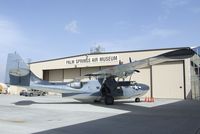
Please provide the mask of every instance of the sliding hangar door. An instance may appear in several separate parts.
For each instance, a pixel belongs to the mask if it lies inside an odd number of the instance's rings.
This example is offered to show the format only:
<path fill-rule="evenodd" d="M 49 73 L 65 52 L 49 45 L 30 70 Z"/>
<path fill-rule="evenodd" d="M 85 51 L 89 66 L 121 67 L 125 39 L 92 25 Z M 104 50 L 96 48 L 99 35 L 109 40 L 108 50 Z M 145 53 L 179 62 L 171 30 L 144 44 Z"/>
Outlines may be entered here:
<path fill-rule="evenodd" d="M 148 68 L 140 69 L 140 73 L 135 74 L 132 79 L 133 79 L 138 82 L 144 83 L 150 86 L 150 90 L 148 92 L 144 97 L 149 97 L 151 96 L 157 98 L 169 98 L 182 99 L 186 98 L 185 95 L 184 72 L 184 68 L 183 61 L 175 61 L 171 62 L 168 62 L 152 66 L 153 67 Z"/>
<path fill-rule="evenodd" d="M 132 78 L 131 79 L 139 83 L 143 83 L 149 85 L 150 89 L 146 95 L 143 97 L 148 97 L 152 96 L 156 98 L 168 98 L 183 99 L 185 98 L 184 71 L 184 66 L 183 61 L 175 61 L 171 62 L 168 62 L 156 65 L 151 66 L 153 67 L 148 68 L 140 69 L 140 73 L 133 74 Z M 43 71 L 44 78 L 46 78 L 47 76 L 44 75 L 49 75 L 47 80 L 52 81 L 63 81 L 67 82 L 71 81 L 75 78 L 79 78 L 83 80 L 87 80 L 89 79 L 84 77 L 85 74 L 95 72 L 101 69 L 103 67 L 89 67 L 85 68 L 75 68 L 67 69 L 49 70 Z"/>
<path fill-rule="evenodd" d="M 46 78 L 44 79 L 52 82 L 68 82 L 78 79 L 76 80 L 80 80 L 84 81 L 89 80 L 89 78 L 84 76 L 85 75 L 89 73 L 95 72 L 100 70 L 102 68 L 98 67 L 89 67 L 85 68 L 76 68 L 64 69 L 48 70 L 43 70 L 43 78 Z"/>
<path fill-rule="evenodd" d="M 177 62 L 170 62 L 170 64 L 163 63 L 163 64 L 152 66 L 152 74 L 153 74 L 152 78 L 152 82 L 153 96 L 156 98 L 175 98 L 184 99 L 185 90 L 184 79 L 183 66 L 183 62 L 181 61 Z"/>

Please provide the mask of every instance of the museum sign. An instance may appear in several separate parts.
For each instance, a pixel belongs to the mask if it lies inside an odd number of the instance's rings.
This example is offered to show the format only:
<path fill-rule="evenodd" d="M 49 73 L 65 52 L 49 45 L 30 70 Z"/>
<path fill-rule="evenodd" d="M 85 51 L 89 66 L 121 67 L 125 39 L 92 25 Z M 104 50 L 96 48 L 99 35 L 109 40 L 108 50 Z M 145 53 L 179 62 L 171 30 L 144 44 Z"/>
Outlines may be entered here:
<path fill-rule="evenodd" d="M 85 56 L 83 56 L 75 58 L 65 60 L 65 64 L 71 65 L 74 64 L 74 65 L 81 64 L 87 64 L 102 63 L 118 63 L 119 61 L 119 56 L 117 55 L 113 55 L 99 56 L 91 55 L 93 56 L 87 55 Z"/>

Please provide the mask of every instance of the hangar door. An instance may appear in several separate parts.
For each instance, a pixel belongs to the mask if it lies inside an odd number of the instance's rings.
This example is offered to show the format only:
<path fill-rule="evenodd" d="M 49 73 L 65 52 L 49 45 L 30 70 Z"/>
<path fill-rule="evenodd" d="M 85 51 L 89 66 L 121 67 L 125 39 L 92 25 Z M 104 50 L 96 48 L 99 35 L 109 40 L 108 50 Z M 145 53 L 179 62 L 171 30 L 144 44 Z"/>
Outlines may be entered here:
<path fill-rule="evenodd" d="M 63 80 L 63 70 L 49 70 L 49 81 L 54 82 L 62 82 Z"/>
<path fill-rule="evenodd" d="M 183 61 L 172 61 L 174 62 L 169 62 L 153 66 L 152 67 L 152 81 L 153 97 L 158 98 L 173 98 L 184 99 L 184 82 L 183 65 Z"/>

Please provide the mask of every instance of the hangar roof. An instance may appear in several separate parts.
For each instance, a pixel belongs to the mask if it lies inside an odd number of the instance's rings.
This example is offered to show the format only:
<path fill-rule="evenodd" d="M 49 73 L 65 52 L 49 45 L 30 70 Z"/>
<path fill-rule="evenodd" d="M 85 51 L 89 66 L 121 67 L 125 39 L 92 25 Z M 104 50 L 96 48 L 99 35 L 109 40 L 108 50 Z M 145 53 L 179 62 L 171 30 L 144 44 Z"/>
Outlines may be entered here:
<path fill-rule="evenodd" d="M 50 61 L 63 59 L 77 57 L 86 55 L 90 55 L 105 54 L 109 54 L 118 53 L 122 53 L 137 52 L 152 51 L 168 50 L 178 49 L 185 48 L 191 48 L 189 47 L 175 47 L 173 48 L 165 48 L 153 49 L 141 50 L 137 50 L 125 51 L 121 51 L 107 52 L 93 53 L 88 53 L 82 54 L 71 56 L 64 57 L 51 59 L 47 60 L 43 60 L 29 63 L 29 64 L 33 64 L 37 63 L 46 62 Z"/>

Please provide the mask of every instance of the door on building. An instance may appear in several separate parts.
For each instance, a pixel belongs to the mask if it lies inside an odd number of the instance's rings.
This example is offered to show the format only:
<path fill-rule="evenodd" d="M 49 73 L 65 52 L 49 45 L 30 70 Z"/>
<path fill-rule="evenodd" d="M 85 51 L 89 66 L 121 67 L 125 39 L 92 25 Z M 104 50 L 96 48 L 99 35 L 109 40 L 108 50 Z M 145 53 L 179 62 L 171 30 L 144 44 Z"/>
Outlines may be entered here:
<path fill-rule="evenodd" d="M 157 65 L 152 66 L 152 79 L 153 97 L 158 98 L 171 98 L 180 99 L 184 99 L 184 80 L 183 65 L 183 61 L 172 61 L 174 62 L 169 62 Z"/>

